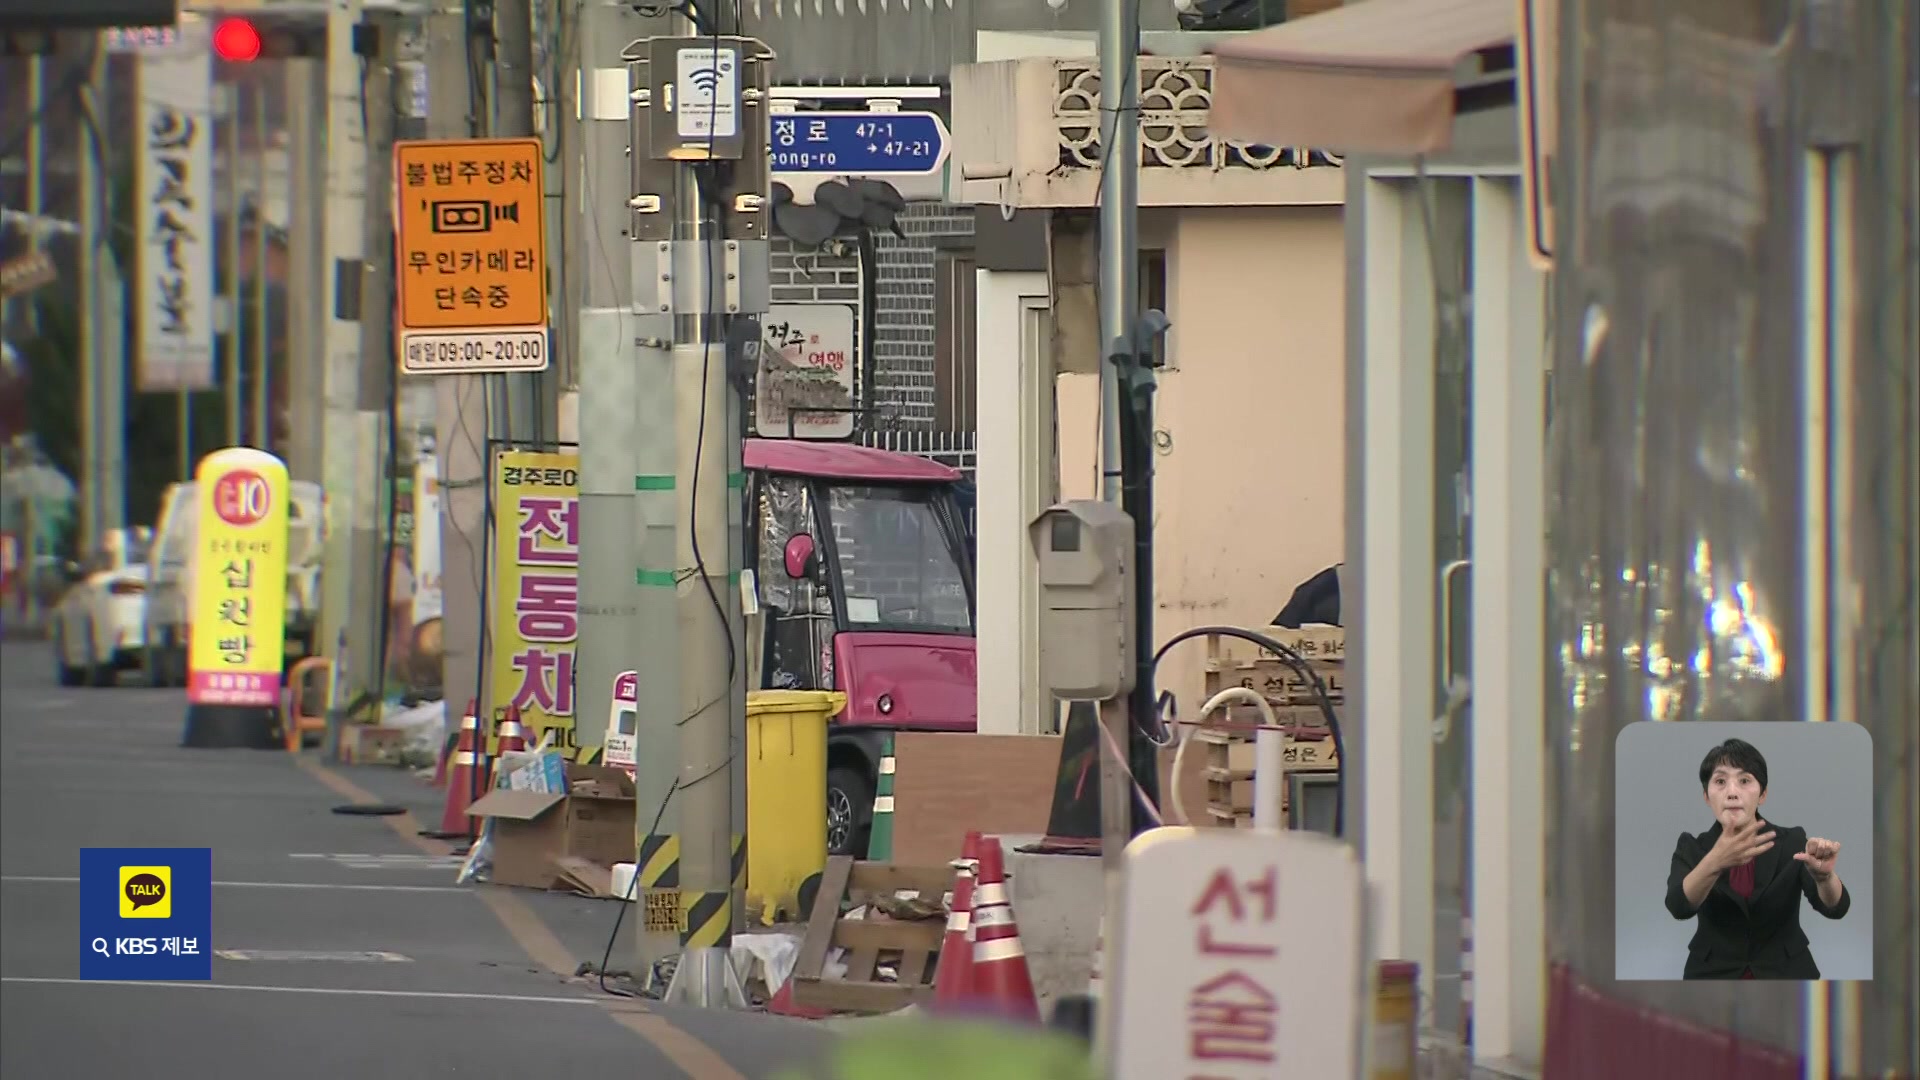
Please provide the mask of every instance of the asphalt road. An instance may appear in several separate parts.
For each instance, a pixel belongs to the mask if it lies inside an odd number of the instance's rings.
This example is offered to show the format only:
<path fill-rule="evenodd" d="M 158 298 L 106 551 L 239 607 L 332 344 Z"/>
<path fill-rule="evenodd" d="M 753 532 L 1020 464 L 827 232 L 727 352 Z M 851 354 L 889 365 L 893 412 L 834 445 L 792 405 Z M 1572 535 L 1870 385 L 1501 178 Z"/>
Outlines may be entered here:
<path fill-rule="evenodd" d="M 329 768 L 279 752 L 182 750 L 183 691 L 58 688 L 46 645 L 11 640 L 0 647 L 0 1075 L 12 1080 L 138 1075 L 146 1080 L 453 1076 L 542 1077 L 558 1072 L 660 1080 L 763 1080 L 789 1065 L 817 1062 L 834 1036 L 817 1026 L 763 1014 L 704 1012 L 609 995 L 570 974 L 581 960 L 599 962 L 617 909 L 614 903 L 486 886 L 459 887 L 445 845 L 419 838 L 414 819 L 335 815 L 330 809 L 349 801 L 398 801 L 434 821 L 436 794 L 400 770 Z M 211 983 L 112 983 L 79 981 L 78 849 L 91 846 L 207 846 L 214 850 L 214 949 L 236 951 L 377 952 L 404 960 L 215 959 Z M 631 942 L 616 944 L 612 968 L 630 966 Z"/>

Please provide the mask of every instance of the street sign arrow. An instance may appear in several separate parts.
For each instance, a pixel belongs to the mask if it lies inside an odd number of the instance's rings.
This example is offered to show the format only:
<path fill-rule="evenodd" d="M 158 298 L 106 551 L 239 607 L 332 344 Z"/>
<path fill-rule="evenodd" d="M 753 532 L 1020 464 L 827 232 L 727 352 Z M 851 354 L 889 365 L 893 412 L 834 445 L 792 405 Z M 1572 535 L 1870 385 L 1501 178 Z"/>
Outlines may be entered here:
<path fill-rule="evenodd" d="M 940 171 L 950 150 L 950 136 L 938 114 L 919 112 L 812 112 L 776 114 L 770 119 L 773 172 L 845 175 L 926 175 Z"/>

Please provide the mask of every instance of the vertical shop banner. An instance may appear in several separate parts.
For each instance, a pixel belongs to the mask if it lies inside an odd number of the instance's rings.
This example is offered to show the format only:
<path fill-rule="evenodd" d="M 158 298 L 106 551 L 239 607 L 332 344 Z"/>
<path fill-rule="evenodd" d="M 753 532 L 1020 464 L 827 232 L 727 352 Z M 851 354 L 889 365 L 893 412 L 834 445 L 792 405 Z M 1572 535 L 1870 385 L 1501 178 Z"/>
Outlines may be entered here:
<path fill-rule="evenodd" d="M 493 707 L 517 706 L 530 740 L 537 741 L 553 729 L 553 745 L 571 755 L 576 750 L 574 665 L 578 633 L 578 454 L 504 450 L 496 456 L 493 477 L 493 539 L 491 666 Z"/>
<path fill-rule="evenodd" d="M 856 377 L 856 308 L 850 304 L 774 304 L 761 319 L 762 338 L 755 378 L 755 430 L 761 437 L 784 438 L 844 439 L 853 436 Z"/>
<path fill-rule="evenodd" d="M 228 448 L 206 456 L 197 470 L 198 526 L 191 578 L 189 701 L 196 704 L 278 706 L 283 668 L 288 562 L 290 485 L 285 465 L 270 453 L 250 448 Z"/>
<path fill-rule="evenodd" d="M 144 391 L 214 388 L 215 268 L 214 107 L 210 34 L 205 21 L 185 18 L 173 43 L 141 49 L 138 56 L 138 165 L 135 221 L 139 267 L 132 292 L 137 306 L 137 389 Z"/>

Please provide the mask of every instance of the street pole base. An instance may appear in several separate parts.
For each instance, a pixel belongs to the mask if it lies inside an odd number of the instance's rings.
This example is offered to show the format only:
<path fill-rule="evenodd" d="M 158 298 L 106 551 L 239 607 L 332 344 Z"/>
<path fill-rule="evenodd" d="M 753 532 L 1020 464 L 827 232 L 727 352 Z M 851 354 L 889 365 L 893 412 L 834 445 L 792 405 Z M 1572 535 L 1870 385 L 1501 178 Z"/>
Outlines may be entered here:
<path fill-rule="evenodd" d="M 683 950 L 663 1000 L 669 1003 L 699 1007 L 745 1010 L 747 1005 L 743 986 L 731 962 L 729 949 L 718 947 Z"/>
<path fill-rule="evenodd" d="M 277 711 L 271 706 L 188 704 L 181 742 L 183 748 L 206 749 L 284 749 L 283 741 L 275 735 L 278 721 Z"/>

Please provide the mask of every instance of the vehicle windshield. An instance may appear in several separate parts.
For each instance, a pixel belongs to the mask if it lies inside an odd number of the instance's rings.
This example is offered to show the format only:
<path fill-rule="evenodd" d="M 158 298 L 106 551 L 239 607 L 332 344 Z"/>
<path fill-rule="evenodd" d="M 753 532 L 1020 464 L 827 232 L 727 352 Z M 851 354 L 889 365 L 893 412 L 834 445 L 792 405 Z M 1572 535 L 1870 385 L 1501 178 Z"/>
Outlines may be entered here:
<path fill-rule="evenodd" d="M 846 621 L 854 628 L 893 629 L 965 634 L 973 631 L 968 578 L 955 545 L 946 489 L 928 485 L 827 485 L 826 512 L 844 593 Z"/>

